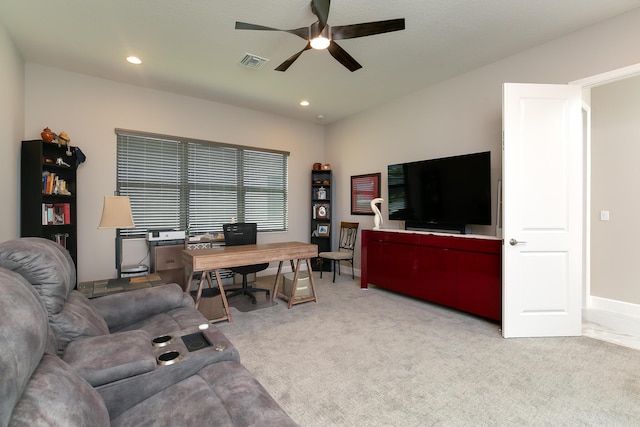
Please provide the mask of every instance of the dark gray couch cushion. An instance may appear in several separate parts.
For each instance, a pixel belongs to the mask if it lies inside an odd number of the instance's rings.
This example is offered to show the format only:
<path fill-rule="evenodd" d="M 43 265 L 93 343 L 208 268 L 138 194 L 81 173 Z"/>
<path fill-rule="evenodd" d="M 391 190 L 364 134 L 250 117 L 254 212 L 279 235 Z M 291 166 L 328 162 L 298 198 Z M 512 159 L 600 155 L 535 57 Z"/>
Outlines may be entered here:
<path fill-rule="evenodd" d="M 21 276 L 16 273 L 0 268 L 0 340 L 2 347 L 0 354 L 0 425 L 24 426 L 45 425 L 76 425 L 109 426 L 108 413 L 103 401 L 95 390 L 70 369 L 64 362 L 54 355 L 45 354 L 50 334 L 46 309 L 32 286 Z"/>
<path fill-rule="evenodd" d="M 58 354 L 62 355 L 69 342 L 79 337 L 103 335 L 110 332 L 102 316 L 88 300 L 81 294 L 73 289 L 76 283 L 76 276 L 75 267 L 69 253 L 58 244 L 50 240 L 41 238 L 21 238 L 0 243 L 0 266 L 16 272 L 23 276 L 39 294 L 47 310 L 51 327 L 56 337 Z"/>
<path fill-rule="evenodd" d="M 47 239 L 34 237 L 11 240 L 0 243 L 0 266 L 16 272 L 23 276 L 26 280 L 34 286 L 44 302 L 50 315 L 59 313 L 64 306 L 68 293 L 76 286 L 76 275 L 74 263 L 68 252 L 56 243 Z"/>
<path fill-rule="evenodd" d="M 10 417 L 32 374 L 40 362 L 47 343 L 48 333 L 47 315 L 45 309 L 32 288 L 21 276 L 16 273 L 0 268 L 0 328 L 0 341 L 2 348 L 0 352 L 0 425 L 4 426 L 8 424 Z"/>
<path fill-rule="evenodd" d="M 112 426 L 137 426 L 148 424 L 151 416 L 153 426 L 174 426 L 178 425 L 189 426 L 273 426 L 281 427 L 298 426 L 281 408 L 256 379 L 239 363 L 232 361 L 225 361 L 212 364 L 204 368 L 196 375 L 190 377 L 150 397 L 112 420 Z M 181 402 L 180 406 L 166 402 Z"/>
<path fill-rule="evenodd" d="M 153 371 L 157 368 L 156 359 L 151 344 L 152 339 L 145 331 L 139 330 L 129 331 L 74 340 L 66 348 L 63 360 L 71 366 L 71 368 L 94 387 Z"/>
<path fill-rule="evenodd" d="M 49 316 L 51 326 L 57 338 L 58 350 L 58 354 L 62 355 L 70 342 L 78 338 L 96 336 L 109 334 L 108 326 L 100 314 L 86 297 L 79 292 L 74 290 L 68 295 L 66 303 L 60 312 Z"/>
<path fill-rule="evenodd" d="M 92 305 L 106 322 L 108 329 L 112 332 L 135 329 L 146 329 L 153 337 L 155 332 L 162 335 L 171 331 L 183 329 L 188 326 L 196 326 L 202 323 L 208 323 L 207 319 L 196 309 L 192 298 L 183 292 L 181 287 L 176 284 L 167 284 L 167 285 L 141 289 L 129 292 L 114 294 L 91 300 Z M 167 317 L 172 318 L 164 320 L 170 324 L 152 326 L 151 324 Z"/>

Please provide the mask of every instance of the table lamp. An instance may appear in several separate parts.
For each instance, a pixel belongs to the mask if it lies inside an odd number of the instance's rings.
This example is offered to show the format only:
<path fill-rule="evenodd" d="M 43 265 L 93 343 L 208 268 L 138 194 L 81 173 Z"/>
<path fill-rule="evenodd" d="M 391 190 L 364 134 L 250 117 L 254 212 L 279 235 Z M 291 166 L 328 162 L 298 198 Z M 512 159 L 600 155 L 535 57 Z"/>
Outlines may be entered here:
<path fill-rule="evenodd" d="M 128 196 L 104 196 L 104 202 L 102 216 L 98 229 L 116 229 L 116 249 L 115 260 L 117 272 L 117 277 L 121 279 L 122 269 L 122 252 L 123 246 L 122 237 L 120 233 L 120 229 L 127 228 L 135 228 L 130 204 L 130 200 Z"/>

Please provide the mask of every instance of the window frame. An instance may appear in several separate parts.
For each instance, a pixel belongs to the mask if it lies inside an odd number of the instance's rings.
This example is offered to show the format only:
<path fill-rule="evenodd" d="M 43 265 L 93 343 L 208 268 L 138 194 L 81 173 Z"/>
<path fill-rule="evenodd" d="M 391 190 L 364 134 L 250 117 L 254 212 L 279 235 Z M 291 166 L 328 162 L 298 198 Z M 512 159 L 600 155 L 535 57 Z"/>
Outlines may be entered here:
<path fill-rule="evenodd" d="M 221 231 L 221 225 L 234 219 L 239 222 L 257 222 L 259 232 L 277 232 L 288 231 L 288 164 L 290 153 L 285 151 L 237 145 L 116 128 L 116 194 L 130 196 L 136 228 L 120 230 L 124 237 L 143 237 L 151 230 L 173 228 L 184 230 L 190 235 Z M 150 156 L 159 156 L 156 163 L 150 161 Z M 166 206 L 162 199 L 167 194 Z M 214 182 L 209 177 L 217 177 Z M 155 197 L 147 197 L 153 192 Z"/>

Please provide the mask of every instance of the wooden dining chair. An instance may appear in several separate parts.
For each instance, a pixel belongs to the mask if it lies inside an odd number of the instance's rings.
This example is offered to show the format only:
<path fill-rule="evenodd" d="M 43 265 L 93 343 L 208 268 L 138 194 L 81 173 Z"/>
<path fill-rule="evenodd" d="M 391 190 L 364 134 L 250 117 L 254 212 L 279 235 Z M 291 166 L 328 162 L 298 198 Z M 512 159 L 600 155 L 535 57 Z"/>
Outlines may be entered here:
<path fill-rule="evenodd" d="M 323 259 L 327 259 L 332 261 L 333 277 L 333 282 L 335 282 L 336 272 L 336 268 L 338 271 L 339 276 L 340 274 L 340 261 L 347 261 L 351 262 L 352 272 L 352 278 L 355 280 L 353 258 L 359 223 L 355 222 L 341 222 L 338 251 L 324 252 L 319 252 L 319 257 Z M 322 279 L 322 268 L 320 271 L 320 276 Z"/>

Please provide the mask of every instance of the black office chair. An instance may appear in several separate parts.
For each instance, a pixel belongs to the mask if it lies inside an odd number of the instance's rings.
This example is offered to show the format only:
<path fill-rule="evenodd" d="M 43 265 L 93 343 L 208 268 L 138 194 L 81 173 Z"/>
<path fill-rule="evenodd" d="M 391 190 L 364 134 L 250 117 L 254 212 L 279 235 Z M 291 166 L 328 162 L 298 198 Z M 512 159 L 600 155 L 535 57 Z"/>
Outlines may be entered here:
<path fill-rule="evenodd" d="M 226 246 L 230 246 L 256 244 L 257 234 L 257 223 L 232 223 L 230 224 L 224 224 L 223 228 Z M 265 292 L 268 299 L 271 291 L 267 289 L 248 287 L 247 280 L 247 276 L 252 273 L 256 273 L 266 269 L 270 263 L 263 263 L 230 268 L 233 272 L 242 275 L 242 287 L 239 289 L 231 290 L 226 295 L 227 299 L 239 295 L 246 295 L 250 297 L 253 304 L 257 303 L 255 292 Z"/>

